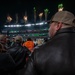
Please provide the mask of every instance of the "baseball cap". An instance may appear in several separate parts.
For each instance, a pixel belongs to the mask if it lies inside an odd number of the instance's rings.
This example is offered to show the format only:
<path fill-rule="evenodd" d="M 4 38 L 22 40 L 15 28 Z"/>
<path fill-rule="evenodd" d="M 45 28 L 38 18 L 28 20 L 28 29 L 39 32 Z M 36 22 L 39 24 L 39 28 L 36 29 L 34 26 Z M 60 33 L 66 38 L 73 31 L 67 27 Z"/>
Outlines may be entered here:
<path fill-rule="evenodd" d="M 62 23 L 75 26 L 75 18 L 74 14 L 68 11 L 59 11 L 52 17 L 51 21 L 62 22 Z"/>

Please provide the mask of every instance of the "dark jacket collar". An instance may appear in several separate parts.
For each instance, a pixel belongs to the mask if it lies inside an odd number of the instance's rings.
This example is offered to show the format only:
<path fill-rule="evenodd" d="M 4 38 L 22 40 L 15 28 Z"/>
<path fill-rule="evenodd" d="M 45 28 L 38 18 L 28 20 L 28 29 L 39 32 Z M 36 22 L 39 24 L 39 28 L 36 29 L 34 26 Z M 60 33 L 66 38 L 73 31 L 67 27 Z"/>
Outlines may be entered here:
<path fill-rule="evenodd" d="M 75 27 L 71 27 L 67 28 L 63 28 L 57 31 L 56 33 L 51 39 L 55 38 L 58 34 L 61 34 L 62 36 L 62 33 L 75 33 Z"/>
<path fill-rule="evenodd" d="M 63 28 L 57 31 L 55 35 L 62 33 L 75 33 L 75 27 L 70 27 L 68 28 Z"/>

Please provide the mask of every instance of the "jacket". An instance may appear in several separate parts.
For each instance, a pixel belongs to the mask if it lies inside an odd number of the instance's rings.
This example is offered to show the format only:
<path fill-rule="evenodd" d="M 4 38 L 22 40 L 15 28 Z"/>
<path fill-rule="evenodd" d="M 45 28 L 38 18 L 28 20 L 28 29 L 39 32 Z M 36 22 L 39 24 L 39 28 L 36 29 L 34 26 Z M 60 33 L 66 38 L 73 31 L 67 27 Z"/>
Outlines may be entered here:
<path fill-rule="evenodd" d="M 14 61 L 10 54 L 7 52 L 4 52 L 0 53 L 0 75 L 7 75 L 11 73 L 11 71 L 13 71 L 14 70 L 16 66 Z"/>
<path fill-rule="evenodd" d="M 14 61 L 15 61 L 16 67 L 12 73 L 14 73 L 12 74 L 17 73 L 17 74 L 14 75 L 18 75 L 18 73 L 16 72 L 19 72 L 17 71 L 23 69 L 26 63 L 26 57 L 28 57 L 30 53 L 30 52 L 27 48 L 22 46 L 21 43 L 15 43 L 14 47 L 12 47 L 8 50 L 8 54 L 9 52 L 10 54 Z"/>
<path fill-rule="evenodd" d="M 54 37 L 50 39 L 47 43 L 34 50 L 34 52 L 31 57 L 27 63 L 27 65 L 24 75 L 72 75 L 74 73 L 75 75 L 75 28 L 71 28 L 73 27 L 69 28 L 64 28 L 58 31 L 57 32 Z"/>

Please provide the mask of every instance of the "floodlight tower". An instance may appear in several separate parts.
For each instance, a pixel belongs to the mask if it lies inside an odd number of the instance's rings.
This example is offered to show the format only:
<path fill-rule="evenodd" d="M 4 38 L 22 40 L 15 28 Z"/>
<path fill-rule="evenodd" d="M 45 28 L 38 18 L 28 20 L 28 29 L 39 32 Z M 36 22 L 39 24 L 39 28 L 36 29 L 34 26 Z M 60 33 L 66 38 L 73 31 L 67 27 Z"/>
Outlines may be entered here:
<path fill-rule="evenodd" d="M 47 21 L 47 18 L 49 10 L 48 9 L 44 9 L 45 15 L 45 21 Z"/>
<path fill-rule="evenodd" d="M 36 8 L 34 6 L 33 11 L 34 9 L 34 21 L 36 24 Z"/>
<path fill-rule="evenodd" d="M 25 12 L 25 14 L 23 18 L 26 25 L 28 19 L 27 14 L 27 12 Z"/>
<path fill-rule="evenodd" d="M 39 15 L 40 21 L 41 23 L 42 19 L 43 13 L 41 13 Z"/>
<path fill-rule="evenodd" d="M 60 4 L 58 4 L 58 11 L 63 11 L 64 8 L 62 3 Z"/>

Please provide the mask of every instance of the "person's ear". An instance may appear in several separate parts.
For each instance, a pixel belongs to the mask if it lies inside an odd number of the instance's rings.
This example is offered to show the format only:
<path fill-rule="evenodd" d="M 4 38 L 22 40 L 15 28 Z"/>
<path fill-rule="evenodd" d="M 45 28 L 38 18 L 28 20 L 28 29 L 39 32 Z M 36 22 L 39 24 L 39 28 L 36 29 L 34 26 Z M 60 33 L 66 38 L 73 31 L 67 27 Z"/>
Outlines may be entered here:
<path fill-rule="evenodd" d="M 61 29 L 62 25 L 62 24 L 63 23 L 59 22 L 56 28 L 56 30 L 57 30 Z"/>

